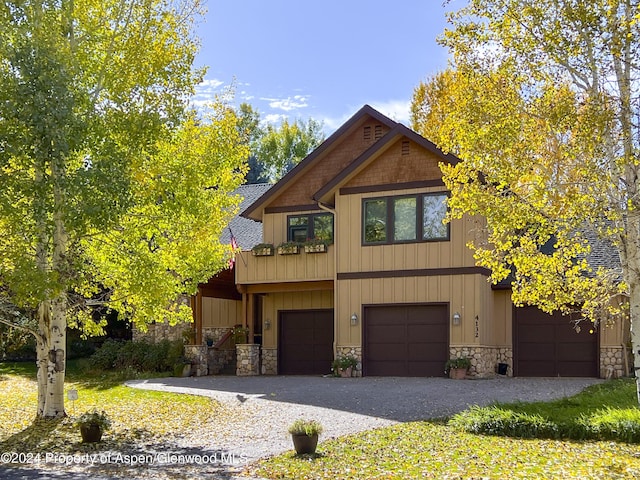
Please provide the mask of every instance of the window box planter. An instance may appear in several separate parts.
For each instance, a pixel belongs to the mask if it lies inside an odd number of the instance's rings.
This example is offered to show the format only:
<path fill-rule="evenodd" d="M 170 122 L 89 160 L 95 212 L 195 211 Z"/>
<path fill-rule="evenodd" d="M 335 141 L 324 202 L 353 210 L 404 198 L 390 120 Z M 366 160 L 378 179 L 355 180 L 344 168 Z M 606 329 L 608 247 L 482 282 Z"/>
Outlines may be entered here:
<path fill-rule="evenodd" d="M 298 254 L 300 250 L 300 246 L 298 243 L 292 242 L 287 242 L 278 246 L 277 250 L 279 255 L 289 255 Z"/>
<path fill-rule="evenodd" d="M 273 256 L 274 254 L 274 246 L 271 244 L 258 244 L 252 248 L 252 255 L 255 256 Z"/>
<path fill-rule="evenodd" d="M 328 248 L 326 244 L 322 243 L 318 244 L 306 244 L 304 245 L 304 249 L 305 253 L 326 253 Z"/>

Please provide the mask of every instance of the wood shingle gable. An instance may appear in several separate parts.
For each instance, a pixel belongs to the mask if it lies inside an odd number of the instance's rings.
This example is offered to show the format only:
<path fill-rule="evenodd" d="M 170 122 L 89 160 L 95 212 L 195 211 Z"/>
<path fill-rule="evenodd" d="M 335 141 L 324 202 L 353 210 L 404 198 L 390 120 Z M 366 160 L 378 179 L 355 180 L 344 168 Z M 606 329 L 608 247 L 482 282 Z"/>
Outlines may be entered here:
<path fill-rule="evenodd" d="M 333 134 L 289 172 L 268 191 L 241 213 L 243 217 L 260 221 L 266 209 L 273 211 L 284 210 L 307 209 L 316 203 L 312 195 L 342 171 L 366 150 L 377 143 L 387 134 L 399 125 L 395 122 L 366 104 Z"/>

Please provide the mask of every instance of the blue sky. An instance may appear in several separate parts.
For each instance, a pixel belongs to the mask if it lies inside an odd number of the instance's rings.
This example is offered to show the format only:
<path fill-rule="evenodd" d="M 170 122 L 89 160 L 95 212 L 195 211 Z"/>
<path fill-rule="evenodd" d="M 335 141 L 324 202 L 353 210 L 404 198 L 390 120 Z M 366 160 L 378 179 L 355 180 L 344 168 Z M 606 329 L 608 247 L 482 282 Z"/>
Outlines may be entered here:
<path fill-rule="evenodd" d="M 330 134 L 366 103 L 397 121 L 409 126 L 409 107 L 413 90 L 418 83 L 447 66 L 447 51 L 436 43 L 436 37 L 442 33 L 446 25 L 445 14 L 452 6 L 442 6 L 442 0 L 399 0 L 392 2 L 377 0 L 325 0 L 321 2 L 308 2 L 300 0 L 207 0 L 208 14 L 197 30 L 203 46 L 195 64 L 209 67 L 205 82 L 198 90 L 197 102 L 206 101 L 235 81 L 235 103 L 248 102 L 259 111 L 263 120 L 275 122 L 283 118 L 291 120 L 313 118 L 324 123 L 325 131 Z"/>

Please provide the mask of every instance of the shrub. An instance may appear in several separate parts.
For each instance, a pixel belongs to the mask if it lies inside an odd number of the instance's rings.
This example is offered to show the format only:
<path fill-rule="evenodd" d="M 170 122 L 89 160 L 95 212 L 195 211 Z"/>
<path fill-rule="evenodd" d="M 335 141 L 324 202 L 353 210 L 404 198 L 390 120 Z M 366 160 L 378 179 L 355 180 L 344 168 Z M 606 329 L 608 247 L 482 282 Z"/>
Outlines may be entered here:
<path fill-rule="evenodd" d="M 135 372 L 161 372 L 172 371 L 176 363 L 182 354 L 183 345 L 181 341 L 172 341 L 164 340 L 156 344 L 143 341 L 132 341 L 120 342 L 108 339 L 103 345 L 91 358 L 92 367 L 103 370 L 127 370 Z"/>
<path fill-rule="evenodd" d="M 640 443 L 640 410 L 635 408 L 620 409 L 606 408 L 597 411 L 589 416 L 582 416 L 579 421 L 591 438 L 603 440 L 614 440 L 632 443 Z"/>
<path fill-rule="evenodd" d="M 107 339 L 102 345 L 90 358 L 90 363 L 91 367 L 101 370 L 110 370 L 115 368 L 117 358 L 123 342 L 115 341 L 117 340 Z"/>
<path fill-rule="evenodd" d="M 523 438 L 559 438 L 559 429 L 557 425 L 536 414 L 529 414 L 501 408 L 497 406 L 484 407 L 472 406 L 471 408 L 453 416 L 448 424 L 473 434 L 502 435 Z"/>

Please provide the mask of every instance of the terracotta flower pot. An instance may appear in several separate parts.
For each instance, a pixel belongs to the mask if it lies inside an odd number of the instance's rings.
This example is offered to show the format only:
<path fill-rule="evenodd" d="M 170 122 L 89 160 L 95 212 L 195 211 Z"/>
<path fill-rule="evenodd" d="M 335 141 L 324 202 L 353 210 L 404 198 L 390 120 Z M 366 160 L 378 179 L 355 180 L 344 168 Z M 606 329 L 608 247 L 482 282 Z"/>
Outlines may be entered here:
<path fill-rule="evenodd" d="M 344 378 L 348 378 L 352 377 L 352 367 L 348 367 L 345 369 L 340 369 L 340 376 Z"/>
<path fill-rule="evenodd" d="M 292 434 L 292 438 L 295 450 L 297 454 L 311 454 L 315 453 L 317 447 L 318 439 L 318 435 L 316 434 L 309 436 L 305 434 Z"/>
<path fill-rule="evenodd" d="M 449 377 L 452 379 L 463 379 L 466 377 L 467 369 L 465 368 L 451 368 L 449 371 Z"/>
<path fill-rule="evenodd" d="M 95 443 L 100 441 L 102 437 L 103 432 L 102 428 L 98 425 L 87 424 L 87 425 L 80 425 L 80 431 L 83 443 Z"/>

